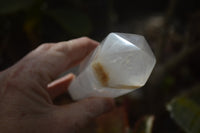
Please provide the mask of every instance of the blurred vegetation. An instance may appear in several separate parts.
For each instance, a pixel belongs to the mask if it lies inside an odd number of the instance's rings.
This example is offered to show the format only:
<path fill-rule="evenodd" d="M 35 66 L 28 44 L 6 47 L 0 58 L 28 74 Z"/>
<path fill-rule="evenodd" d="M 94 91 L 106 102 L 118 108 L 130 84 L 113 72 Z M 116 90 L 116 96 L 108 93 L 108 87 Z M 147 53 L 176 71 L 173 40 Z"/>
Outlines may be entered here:
<path fill-rule="evenodd" d="M 124 0 L 123 1 L 117 0 L 61 0 L 57 1 L 49 0 L 0 0 L 0 71 L 12 65 L 30 51 L 42 43 L 47 42 L 56 42 L 70 39 L 82 36 L 87 36 L 100 41 L 110 32 L 124 32 L 144 35 L 151 46 L 157 58 L 157 64 L 149 80 L 145 86 L 134 92 L 116 99 L 117 103 L 117 107 L 112 111 L 97 118 L 96 123 L 91 123 L 81 132 L 94 133 L 162 133 L 200 133 L 200 68 L 199 59 L 200 55 L 200 2 L 197 0 L 165 0 L 167 1 L 155 0 L 148 1 L 142 0 L 138 1 Z M 68 103 L 70 100 L 66 95 L 58 97 L 54 103 L 58 104 Z"/>

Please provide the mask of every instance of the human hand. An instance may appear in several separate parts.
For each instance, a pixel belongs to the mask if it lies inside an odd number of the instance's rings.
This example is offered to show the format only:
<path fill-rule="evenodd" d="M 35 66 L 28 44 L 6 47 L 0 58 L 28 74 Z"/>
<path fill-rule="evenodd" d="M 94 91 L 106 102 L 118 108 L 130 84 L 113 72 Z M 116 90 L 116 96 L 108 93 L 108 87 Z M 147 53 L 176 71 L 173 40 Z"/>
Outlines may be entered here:
<path fill-rule="evenodd" d="M 67 87 L 74 78 L 74 74 L 69 74 L 60 79 L 54 81 L 60 74 L 77 64 L 91 52 L 98 44 L 97 42 L 85 37 L 65 42 L 43 44 L 23 58 L 23 59 L 13 66 L 0 73 L 0 132 L 4 133 L 71 133 L 76 132 L 89 121 L 99 115 L 111 109 L 114 104 L 113 100 L 108 98 L 90 98 L 66 105 L 61 106 L 57 106 L 52 103 L 54 98 L 67 91 Z"/>

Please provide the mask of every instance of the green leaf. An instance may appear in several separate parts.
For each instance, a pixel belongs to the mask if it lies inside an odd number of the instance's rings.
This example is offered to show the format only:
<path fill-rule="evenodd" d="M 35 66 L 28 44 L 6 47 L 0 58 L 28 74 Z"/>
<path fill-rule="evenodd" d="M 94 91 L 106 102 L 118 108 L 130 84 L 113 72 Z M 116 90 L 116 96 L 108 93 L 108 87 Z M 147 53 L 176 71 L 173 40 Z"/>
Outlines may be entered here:
<path fill-rule="evenodd" d="M 91 29 L 91 23 L 89 17 L 85 14 L 81 12 L 75 10 L 63 9 L 59 9 L 55 10 L 49 11 L 46 13 L 56 21 L 68 32 L 75 35 L 88 35 L 90 33 Z"/>
<path fill-rule="evenodd" d="M 0 3 L 0 14 L 7 14 L 14 13 L 21 10 L 27 9 L 31 6 L 33 5 L 35 0 L 1 0 Z"/>
<path fill-rule="evenodd" d="M 196 103 L 188 98 L 184 97 L 178 97 L 174 99 L 167 105 L 167 110 L 170 112 L 171 116 L 184 131 L 188 133 L 200 133 L 200 106 Z"/>

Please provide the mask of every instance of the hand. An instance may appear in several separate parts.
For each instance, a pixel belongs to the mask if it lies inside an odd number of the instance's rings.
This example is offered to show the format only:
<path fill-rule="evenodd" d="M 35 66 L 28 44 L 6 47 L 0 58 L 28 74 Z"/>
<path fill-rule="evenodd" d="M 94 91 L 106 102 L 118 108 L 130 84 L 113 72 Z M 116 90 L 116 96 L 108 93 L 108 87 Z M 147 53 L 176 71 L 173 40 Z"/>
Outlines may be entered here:
<path fill-rule="evenodd" d="M 0 132 L 3 133 L 73 133 L 97 116 L 111 109 L 114 104 L 113 100 L 108 98 L 90 98 L 70 104 L 62 106 L 57 106 L 53 104 L 52 100 L 61 94 L 67 91 L 67 87 L 74 78 L 74 74 L 69 74 L 62 78 L 55 80 L 59 75 L 71 67 L 78 64 L 83 59 L 98 45 L 98 42 L 85 37 L 65 42 L 43 44 L 23 58 L 23 59 L 13 66 L 0 73 Z"/>

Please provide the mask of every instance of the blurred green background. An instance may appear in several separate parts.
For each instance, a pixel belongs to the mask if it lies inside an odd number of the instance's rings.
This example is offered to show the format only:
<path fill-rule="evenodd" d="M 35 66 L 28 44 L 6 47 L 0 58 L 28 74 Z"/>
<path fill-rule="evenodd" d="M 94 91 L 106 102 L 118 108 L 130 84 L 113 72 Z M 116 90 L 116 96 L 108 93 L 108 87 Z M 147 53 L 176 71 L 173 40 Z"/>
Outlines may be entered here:
<path fill-rule="evenodd" d="M 17 62 L 22 57 L 42 43 L 49 42 L 57 42 L 71 39 L 83 36 L 87 36 L 100 42 L 109 32 L 121 32 L 138 34 L 142 34 L 147 39 L 157 58 L 157 64 L 149 80 L 145 86 L 134 92 L 116 99 L 117 106 L 113 111 L 101 116 L 91 123 L 84 129 L 80 132 L 95 133 L 185 133 L 200 133 L 200 69 L 200 51 L 200 1 L 196 0 L 153 0 L 149 1 L 143 0 L 73 0 L 14 0 L 0 0 L 0 70 L 3 70 Z M 61 104 L 71 101 L 65 95 L 59 97 L 54 103 Z"/>

